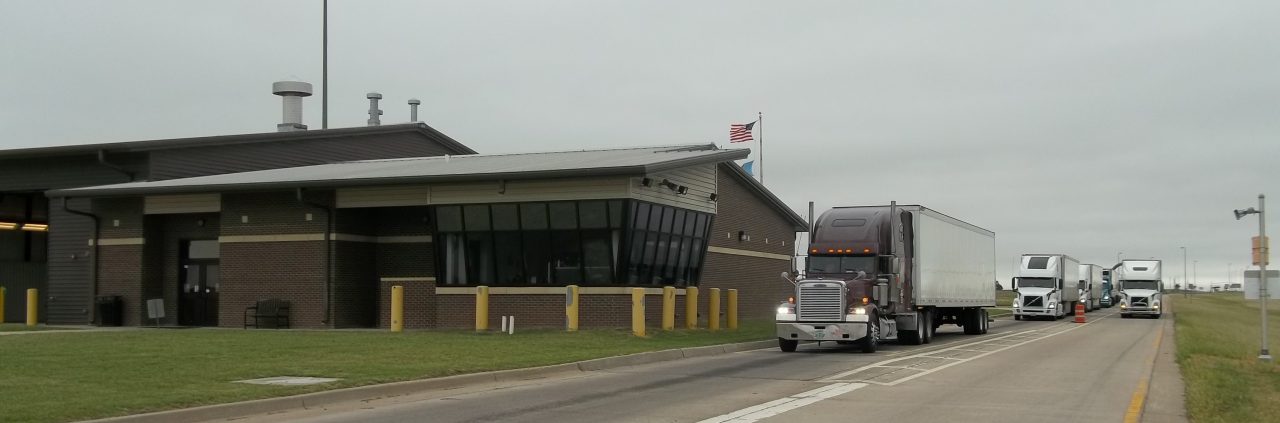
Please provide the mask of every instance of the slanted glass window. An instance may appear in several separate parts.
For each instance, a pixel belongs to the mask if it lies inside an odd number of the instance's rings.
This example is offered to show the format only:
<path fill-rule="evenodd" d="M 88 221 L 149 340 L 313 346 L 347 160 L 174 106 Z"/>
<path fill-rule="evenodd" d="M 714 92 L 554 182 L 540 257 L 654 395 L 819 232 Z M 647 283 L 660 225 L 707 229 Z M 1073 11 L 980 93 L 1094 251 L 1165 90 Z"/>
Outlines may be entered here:
<path fill-rule="evenodd" d="M 696 285 L 711 215 L 674 207 L 631 200 L 586 200 L 529 203 L 483 204 L 435 207 L 437 238 L 437 260 L 442 285 L 559 286 L 574 284 L 602 286 L 626 284 L 648 286 L 677 285 Z"/>
<path fill-rule="evenodd" d="M 1030 257 L 1028 260 L 1028 269 L 1047 269 L 1049 258 L 1041 256 L 1039 257 Z"/>

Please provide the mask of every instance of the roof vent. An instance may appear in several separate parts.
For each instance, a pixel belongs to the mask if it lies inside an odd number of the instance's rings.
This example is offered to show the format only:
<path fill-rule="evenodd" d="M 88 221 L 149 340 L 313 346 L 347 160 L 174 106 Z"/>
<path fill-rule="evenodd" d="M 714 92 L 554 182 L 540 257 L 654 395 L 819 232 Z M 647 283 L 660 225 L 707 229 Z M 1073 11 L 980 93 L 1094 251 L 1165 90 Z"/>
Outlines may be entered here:
<path fill-rule="evenodd" d="M 408 104 L 410 105 L 411 113 L 411 118 L 410 122 L 418 122 L 418 106 L 422 103 L 417 98 L 408 100 Z"/>
<path fill-rule="evenodd" d="M 312 95 L 312 84 L 298 81 L 279 81 L 273 83 L 273 94 L 282 96 L 282 123 L 278 124 L 277 128 L 279 132 L 284 132 L 306 130 L 307 126 L 302 123 L 302 98 Z"/>
<path fill-rule="evenodd" d="M 380 117 L 383 113 L 378 107 L 378 103 L 382 96 L 380 93 L 374 92 L 366 94 L 366 98 L 370 100 L 369 118 L 367 122 L 369 126 L 380 126 Z"/>

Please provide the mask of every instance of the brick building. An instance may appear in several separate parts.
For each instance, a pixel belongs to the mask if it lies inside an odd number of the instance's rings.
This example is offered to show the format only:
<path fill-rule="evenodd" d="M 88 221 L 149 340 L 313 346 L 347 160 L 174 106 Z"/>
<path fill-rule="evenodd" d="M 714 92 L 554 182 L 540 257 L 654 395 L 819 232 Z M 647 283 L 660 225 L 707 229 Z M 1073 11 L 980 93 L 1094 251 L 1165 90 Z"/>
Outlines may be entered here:
<path fill-rule="evenodd" d="M 474 323 L 474 286 L 491 286 L 490 318 L 512 314 L 525 326 L 562 326 L 565 285 L 581 285 L 581 322 L 584 327 L 628 326 L 631 287 L 647 287 L 650 317 L 657 320 L 661 286 L 676 286 L 681 304 L 686 286 L 740 290 L 740 314 L 745 318 L 767 318 L 792 287 L 777 275 L 792 268 L 793 243 L 806 222 L 732 161 L 746 157 L 749 150 L 693 145 L 484 156 L 422 123 L 306 131 L 292 124 L 284 132 L 0 151 L 0 285 L 9 288 L 6 321 L 21 320 L 24 288 L 41 289 L 41 321 L 57 324 L 98 324 L 95 297 L 121 297 L 124 325 L 148 324 L 145 301 L 163 298 L 166 314 L 160 325 L 239 327 L 246 307 L 266 298 L 288 299 L 295 328 L 387 327 L 391 285 L 406 287 L 406 326 L 413 328 L 469 327 Z"/>

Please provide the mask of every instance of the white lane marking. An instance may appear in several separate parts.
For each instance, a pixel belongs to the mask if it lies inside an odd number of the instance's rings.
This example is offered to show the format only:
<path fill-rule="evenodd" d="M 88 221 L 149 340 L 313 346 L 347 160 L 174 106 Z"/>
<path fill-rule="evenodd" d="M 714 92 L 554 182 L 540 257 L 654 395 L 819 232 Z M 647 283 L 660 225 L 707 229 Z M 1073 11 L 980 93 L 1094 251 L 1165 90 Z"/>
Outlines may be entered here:
<path fill-rule="evenodd" d="M 832 398 L 866 386 L 866 383 L 846 383 L 842 382 L 828 385 L 815 389 L 776 400 L 764 403 L 700 421 L 699 423 L 749 423 L 775 416 L 782 413 L 815 403 L 825 399 Z"/>
<path fill-rule="evenodd" d="M 1099 317 L 1082 324 L 1074 324 L 1066 329 L 1053 331 L 1038 337 L 1028 336 L 1026 340 L 1009 345 L 993 344 L 1001 347 L 989 351 L 964 349 L 964 348 L 1023 335 L 1030 335 L 1040 331 L 1030 330 L 955 346 L 882 361 L 817 380 L 822 382 L 849 381 L 842 378 L 874 368 L 885 368 L 902 367 L 888 364 L 914 358 L 927 357 L 931 355 L 949 351 L 980 352 L 972 357 L 956 359 L 943 365 L 929 369 L 919 369 L 918 373 L 889 382 L 881 382 L 865 380 L 859 382 L 888 386 L 894 386 L 944 369 L 1006 350 L 1075 330 L 1113 315 L 1114 313 Z M 1045 328 L 1046 332 L 1051 329 L 1058 329 L 1062 326 Z"/>

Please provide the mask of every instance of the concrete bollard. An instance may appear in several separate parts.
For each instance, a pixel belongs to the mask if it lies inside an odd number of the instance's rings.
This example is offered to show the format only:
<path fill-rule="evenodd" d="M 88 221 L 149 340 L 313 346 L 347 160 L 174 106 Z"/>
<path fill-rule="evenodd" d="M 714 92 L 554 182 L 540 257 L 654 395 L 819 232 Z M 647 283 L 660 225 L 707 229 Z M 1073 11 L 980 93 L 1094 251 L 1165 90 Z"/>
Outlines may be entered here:
<path fill-rule="evenodd" d="M 27 305 L 26 326 L 30 327 L 34 327 L 37 325 L 38 315 L 38 289 L 32 288 L 27 290 Z"/>
<path fill-rule="evenodd" d="M 403 332 L 403 303 L 404 297 L 403 286 L 398 285 L 392 286 L 391 301 L 391 332 Z"/>
<path fill-rule="evenodd" d="M 480 332 L 487 331 L 489 327 L 489 312 L 488 308 L 489 292 L 489 287 L 485 286 L 476 286 L 475 311 L 476 315 L 475 326 L 475 331 Z"/>
<path fill-rule="evenodd" d="M 670 286 L 665 286 L 663 289 L 662 320 L 662 330 L 666 331 L 670 331 L 674 329 L 675 321 L 675 288 Z"/>
<path fill-rule="evenodd" d="M 708 326 L 709 331 L 718 331 L 720 328 L 720 288 L 710 288 L 708 292 L 709 311 Z"/>
<path fill-rule="evenodd" d="M 698 326 L 697 322 L 698 298 L 698 287 L 687 287 L 685 298 L 686 302 L 685 313 L 686 313 L 685 322 L 686 329 L 696 329 Z"/>
<path fill-rule="evenodd" d="M 729 330 L 738 330 L 738 289 L 727 289 L 727 307 L 726 312 L 727 326 Z"/>
<path fill-rule="evenodd" d="M 634 336 L 646 337 L 645 326 L 645 288 L 632 288 L 632 328 Z"/>
<path fill-rule="evenodd" d="M 566 287 L 566 330 L 570 332 L 578 331 L 579 326 L 579 286 L 575 285 L 570 285 Z"/>

